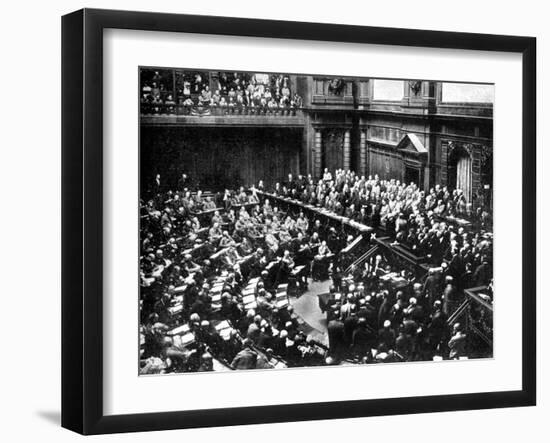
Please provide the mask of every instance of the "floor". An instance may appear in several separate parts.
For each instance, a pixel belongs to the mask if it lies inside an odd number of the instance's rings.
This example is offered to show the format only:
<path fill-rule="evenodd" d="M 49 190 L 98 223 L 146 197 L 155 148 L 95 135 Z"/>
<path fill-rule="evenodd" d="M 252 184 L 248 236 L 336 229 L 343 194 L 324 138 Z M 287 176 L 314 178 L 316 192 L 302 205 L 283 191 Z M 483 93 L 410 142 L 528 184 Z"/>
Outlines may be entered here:
<path fill-rule="evenodd" d="M 312 336 L 316 340 L 328 346 L 327 326 L 326 314 L 323 314 L 319 308 L 317 294 L 328 293 L 331 282 L 329 280 L 318 282 L 314 282 L 308 278 L 308 290 L 299 297 L 290 297 L 290 304 L 294 307 L 294 311 L 303 321 L 302 327 L 305 333 Z"/>

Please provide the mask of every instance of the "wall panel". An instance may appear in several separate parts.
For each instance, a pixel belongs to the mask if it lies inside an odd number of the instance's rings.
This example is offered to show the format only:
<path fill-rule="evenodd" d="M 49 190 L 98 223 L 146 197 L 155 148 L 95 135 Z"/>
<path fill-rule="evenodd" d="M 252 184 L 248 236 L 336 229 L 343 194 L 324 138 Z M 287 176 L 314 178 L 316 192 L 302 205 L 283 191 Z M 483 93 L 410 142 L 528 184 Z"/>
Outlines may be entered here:
<path fill-rule="evenodd" d="M 162 127 L 141 127 L 140 162 L 142 193 L 151 186 L 157 173 L 161 174 L 163 186 L 174 189 L 177 185 L 182 173 L 189 175 L 191 185 L 210 190 L 220 190 L 255 184 L 261 179 L 269 186 L 278 181 L 284 181 L 288 173 L 298 174 L 300 167 L 300 154 L 303 137 L 302 130 L 283 128 L 238 128 L 180 127 L 176 128 Z"/>

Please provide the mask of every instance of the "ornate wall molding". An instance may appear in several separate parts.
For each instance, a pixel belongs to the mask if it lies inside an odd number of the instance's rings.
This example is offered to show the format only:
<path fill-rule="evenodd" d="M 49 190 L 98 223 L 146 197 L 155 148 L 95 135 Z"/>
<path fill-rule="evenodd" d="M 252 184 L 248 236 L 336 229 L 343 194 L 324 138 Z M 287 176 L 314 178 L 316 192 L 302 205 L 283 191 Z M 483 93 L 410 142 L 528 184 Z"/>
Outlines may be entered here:
<path fill-rule="evenodd" d="M 471 143 L 459 142 L 451 140 L 447 141 L 448 151 L 449 149 L 449 156 L 455 149 L 459 148 L 458 149 L 462 148 L 463 149 L 471 156 L 473 151 L 475 147 L 475 145 Z"/>

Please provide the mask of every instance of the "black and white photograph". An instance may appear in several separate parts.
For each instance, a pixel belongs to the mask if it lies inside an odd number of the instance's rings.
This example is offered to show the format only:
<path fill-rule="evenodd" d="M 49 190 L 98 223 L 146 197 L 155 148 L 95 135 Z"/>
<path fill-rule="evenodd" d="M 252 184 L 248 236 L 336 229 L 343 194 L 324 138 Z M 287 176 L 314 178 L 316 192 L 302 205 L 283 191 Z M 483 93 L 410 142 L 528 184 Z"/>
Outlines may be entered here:
<path fill-rule="evenodd" d="M 495 296 L 493 274 L 493 136 L 494 84 L 425 79 L 348 77 L 281 72 L 236 72 L 179 67 L 139 66 L 139 106 L 139 332 L 139 375 L 361 365 L 383 364 L 451 362 L 466 365 L 468 360 L 493 358 L 493 313 Z"/>
<path fill-rule="evenodd" d="M 275 3 L 253 0 L 190 2 L 32 0 L 6 3 L 3 11 L 2 188 L 2 277 L 3 312 L 2 441 L 74 443 L 92 435 L 95 442 L 158 443 L 158 439 L 226 443 L 258 438 L 264 443 L 332 443 L 361 441 L 438 443 L 543 441 L 550 412 L 550 385 L 540 375 L 550 372 L 549 278 L 550 224 L 550 157 L 542 142 L 550 115 L 550 87 L 543 88 L 550 66 L 550 29 L 543 2 L 526 0 L 520 4 L 463 0 L 446 9 L 439 0 L 377 2 L 280 0 Z"/>

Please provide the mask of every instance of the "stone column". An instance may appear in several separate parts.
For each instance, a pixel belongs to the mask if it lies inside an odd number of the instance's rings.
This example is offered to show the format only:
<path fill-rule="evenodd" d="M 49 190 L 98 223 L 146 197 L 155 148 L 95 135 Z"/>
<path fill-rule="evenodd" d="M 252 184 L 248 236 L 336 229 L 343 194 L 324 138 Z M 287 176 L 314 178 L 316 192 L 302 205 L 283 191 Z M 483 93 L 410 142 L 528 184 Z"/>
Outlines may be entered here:
<path fill-rule="evenodd" d="M 350 130 L 346 129 L 344 134 L 343 151 L 343 169 L 347 171 L 348 170 L 350 169 Z"/>
<path fill-rule="evenodd" d="M 441 185 L 448 185 L 447 169 L 448 165 L 448 156 L 449 152 L 448 145 L 449 141 L 441 141 L 441 158 L 440 163 L 441 167 L 440 172 L 440 181 L 439 181 Z M 436 179 L 437 182 L 437 176 Z"/>
<path fill-rule="evenodd" d="M 317 179 L 321 177 L 322 141 L 322 134 L 320 128 L 314 128 L 314 140 L 312 156 L 313 170 L 313 177 Z"/>
<path fill-rule="evenodd" d="M 366 129 L 361 129 L 360 132 L 359 156 L 359 171 L 360 175 L 367 175 L 367 163 L 366 140 Z"/>

